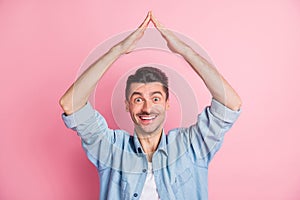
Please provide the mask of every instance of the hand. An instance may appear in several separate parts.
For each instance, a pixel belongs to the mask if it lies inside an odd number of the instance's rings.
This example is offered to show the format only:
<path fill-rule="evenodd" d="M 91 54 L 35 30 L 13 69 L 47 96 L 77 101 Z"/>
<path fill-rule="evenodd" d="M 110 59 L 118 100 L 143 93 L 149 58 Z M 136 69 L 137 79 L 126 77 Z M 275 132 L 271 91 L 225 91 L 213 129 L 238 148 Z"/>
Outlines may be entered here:
<path fill-rule="evenodd" d="M 136 44 L 142 36 L 143 36 L 146 29 L 149 23 L 151 18 L 150 17 L 150 12 L 148 12 L 147 16 L 141 25 L 132 33 L 122 41 L 115 46 L 117 46 L 119 47 L 122 54 L 125 53 L 129 53 L 135 48 Z"/>
<path fill-rule="evenodd" d="M 151 21 L 152 21 L 154 25 L 161 34 L 163 38 L 167 41 L 167 45 L 168 47 L 172 52 L 182 54 L 189 46 L 187 45 L 177 37 L 176 37 L 174 33 L 163 26 L 154 16 L 152 12 L 153 11 L 150 11 Z"/>

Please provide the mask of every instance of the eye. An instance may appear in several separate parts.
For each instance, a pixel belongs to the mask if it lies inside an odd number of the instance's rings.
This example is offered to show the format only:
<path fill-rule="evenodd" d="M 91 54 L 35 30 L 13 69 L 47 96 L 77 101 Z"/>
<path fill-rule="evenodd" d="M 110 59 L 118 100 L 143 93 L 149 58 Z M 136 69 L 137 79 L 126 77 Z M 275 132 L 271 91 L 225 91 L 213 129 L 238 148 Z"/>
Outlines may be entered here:
<path fill-rule="evenodd" d="M 142 98 L 135 98 L 134 101 L 136 103 L 141 103 L 143 101 Z"/>
<path fill-rule="evenodd" d="M 155 102 L 159 102 L 160 100 L 160 98 L 158 97 L 154 97 L 153 100 Z"/>

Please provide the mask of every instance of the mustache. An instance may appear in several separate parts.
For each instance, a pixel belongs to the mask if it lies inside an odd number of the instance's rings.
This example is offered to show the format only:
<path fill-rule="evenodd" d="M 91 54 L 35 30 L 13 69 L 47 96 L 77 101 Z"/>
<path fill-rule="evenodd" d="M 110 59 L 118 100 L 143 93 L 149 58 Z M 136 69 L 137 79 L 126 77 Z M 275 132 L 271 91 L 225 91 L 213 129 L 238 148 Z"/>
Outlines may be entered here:
<path fill-rule="evenodd" d="M 147 113 L 149 112 L 143 112 L 136 114 L 140 116 L 141 115 L 155 115 L 157 114 L 153 112 Z"/>

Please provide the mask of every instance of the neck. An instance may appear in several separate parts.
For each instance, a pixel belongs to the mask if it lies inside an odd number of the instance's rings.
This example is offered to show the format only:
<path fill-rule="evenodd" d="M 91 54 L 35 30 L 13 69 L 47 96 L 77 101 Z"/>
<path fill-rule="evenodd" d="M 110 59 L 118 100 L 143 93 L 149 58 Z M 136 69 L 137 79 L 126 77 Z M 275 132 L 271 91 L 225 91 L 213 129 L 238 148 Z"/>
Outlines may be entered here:
<path fill-rule="evenodd" d="M 152 156 L 153 154 L 156 150 L 159 144 L 162 134 L 162 128 L 161 130 L 151 134 L 148 134 L 146 137 L 145 134 L 141 134 L 137 132 L 136 133 L 144 151 L 148 156 L 148 161 L 152 162 Z"/>

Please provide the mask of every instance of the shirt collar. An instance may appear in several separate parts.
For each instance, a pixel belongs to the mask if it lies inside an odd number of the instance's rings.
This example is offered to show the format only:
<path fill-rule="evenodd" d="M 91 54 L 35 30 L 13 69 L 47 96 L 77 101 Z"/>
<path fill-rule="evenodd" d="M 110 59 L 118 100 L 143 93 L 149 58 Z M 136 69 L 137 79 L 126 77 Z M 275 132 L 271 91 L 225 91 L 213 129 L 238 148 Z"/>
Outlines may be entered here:
<path fill-rule="evenodd" d="M 161 151 L 167 156 L 168 156 L 167 147 L 166 134 L 165 136 L 164 129 L 158 146 L 158 147 L 156 151 Z M 143 155 L 144 153 L 142 146 L 143 145 L 141 145 L 136 133 L 134 133 L 134 144 L 136 152 L 139 155 Z"/>

